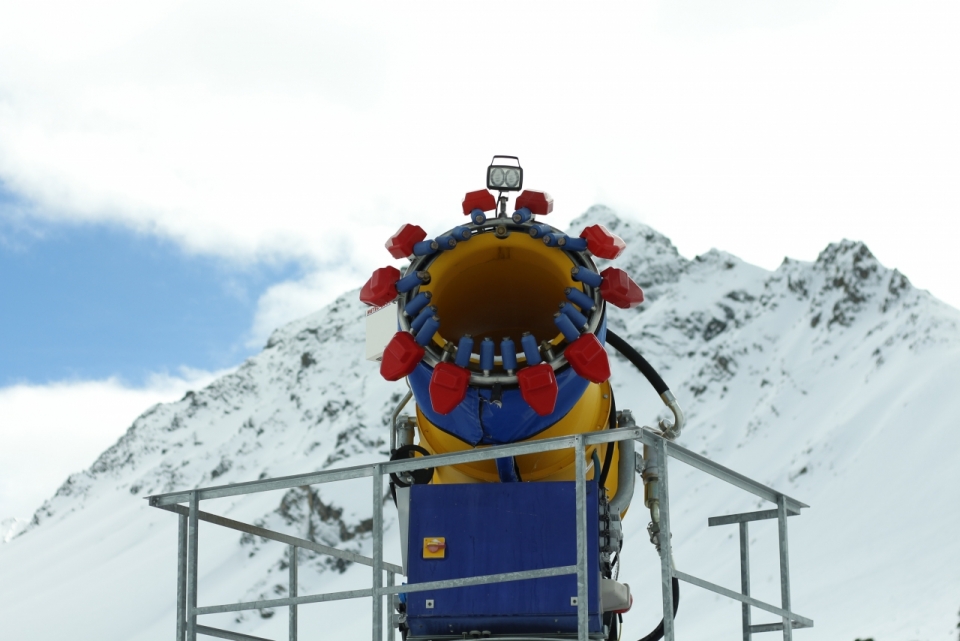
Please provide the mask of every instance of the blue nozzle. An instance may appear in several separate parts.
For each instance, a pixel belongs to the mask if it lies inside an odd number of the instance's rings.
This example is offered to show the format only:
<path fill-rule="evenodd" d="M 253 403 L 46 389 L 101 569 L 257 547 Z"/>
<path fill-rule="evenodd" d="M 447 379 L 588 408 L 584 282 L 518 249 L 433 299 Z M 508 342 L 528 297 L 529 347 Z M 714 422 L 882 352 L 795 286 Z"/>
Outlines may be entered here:
<path fill-rule="evenodd" d="M 438 251 L 439 247 L 435 240 L 425 240 L 414 244 L 413 249 L 414 256 L 423 256 L 430 255 Z"/>
<path fill-rule="evenodd" d="M 602 282 L 602 277 L 597 273 L 585 267 L 580 267 L 579 266 L 571 268 L 571 274 L 573 279 L 578 282 L 582 282 L 592 287 L 598 287 Z"/>
<path fill-rule="evenodd" d="M 583 251 L 587 249 L 587 241 L 583 238 L 567 236 L 565 240 L 564 249 L 571 251 Z"/>
<path fill-rule="evenodd" d="M 450 233 L 451 236 L 456 239 L 457 242 L 462 242 L 470 240 L 472 237 L 470 230 L 466 227 L 462 226 L 456 226 Z"/>
<path fill-rule="evenodd" d="M 570 318 L 561 312 L 557 312 L 554 316 L 554 323 L 562 333 L 567 341 L 571 343 L 581 336 Z"/>
<path fill-rule="evenodd" d="M 588 323 L 588 318 L 584 315 L 571 304 L 565 302 L 560 305 L 560 311 L 571 319 L 575 327 L 579 329 L 585 329 Z"/>
<path fill-rule="evenodd" d="M 421 292 L 411 300 L 404 308 L 404 313 L 411 317 L 415 317 L 422 309 L 428 305 L 433 295 L 429 292 Z"/>
<path fill-rule="evenodd" d="M 542 359 L 540 355 L 536 339 L 531 333 L 525 333 L 521 338 L 521 345 L 526 358 L 527 364 L 531 366 L 542 363 Z"/>
<path fill-rule="evenodd" d="M 532 224 L 529 230 L 529 234 L 534 238 L 540 238 L 545 235 L 553 231 L 553 228 L 548 225 L 544 224 Z"/>
<path fill-rule="evenodd" d="M 396 289 L 401 293 L 405 293 L 413 289 L 418 286 L 423 282 L 429 279 L 421 277 L 421 272 L 412 272 L 398 280 L 396 284 Z"/>
<path fill-rule="evenodd" d="M 514 223 L 520 224 L 525 223 L 532 219 L 532 214 L 529 208 L 523 207 L 515 211 L 512 217 Z"/>
<path fill-rule="evenodd" d="M 501 351 L 502 365 L 505 370 L 517 370 L 517 365 L 516 348 L 513 340 L 509 338 L 504 338 L 501 343 Z"/>
<path fill-rule="evenodd" d="M 480 351 L 480 369 L 484 371 L 489 371 L 493 369 L 494 363 L 494 351 L 495 347 L 493 342 L 490 338 L 486 338 L 481 342 Z"/>
<path fill-rule="evenodd" d="M 411 328 L 414 333 L 416 333 L 420 331 L 427 319 L 428 319 L 436 313 L 437 309 L 435 306 L 430 306 L 423 309 L 411 323 Z"/>
<path fill-rule="evenodd" d="M 417 333 L 416 337 L 416 341 L 420 346 L 425 346 L 430 342 L 440 326 L 440 319 L 436 316 L 430 316 L 423 324 L 421 328 Z"/>
<path fill-rule="evenodd" d="M 460 367 L 465 368 L 469 367 L 474 341 L 471 336 L 465 335 L 459 340 L 457 355 L 455 360 L 455 364 Z"/>
<path fill-rule="evenodd" d="M 470 215 L 472 222 L 476 225 L 482 225 L 486 220 L 486 215 L 481 209 L 477 208 L 472 211 Z"/>
<path fill-rule="evenodd" d="M 563 234 L 556 232 L 550 232 L 542 235 L 543 242 L 549 247 L 557 247 L 559 244 L 559 240 L 564 237 Z"/>
<path fill-rule="evenodd" d="M 451 235 L 443 235 L 436 238 L 440 251 L 450 250 L 456 247 L 457 239 Z"/>
<path fill-rule="evenodd" d="M 580 307 L 582 311 L 590 311 L 594 306 L 594 300 L 580 290 L 575 288 L 565 288 L 565 294 L 568 300 Z"/>

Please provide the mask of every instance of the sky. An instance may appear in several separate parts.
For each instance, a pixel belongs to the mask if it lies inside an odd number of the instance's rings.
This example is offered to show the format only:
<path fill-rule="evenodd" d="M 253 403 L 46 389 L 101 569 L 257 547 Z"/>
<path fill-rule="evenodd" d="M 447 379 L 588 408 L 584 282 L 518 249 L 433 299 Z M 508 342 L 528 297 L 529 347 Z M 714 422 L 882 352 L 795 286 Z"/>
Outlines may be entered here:
<path fill-rule="evenodd" d="M 170 400 L 256 352 L 275 327 L 317 309 L 391 260 L 381 245 L 403 222 L 416 222 L 435 235 L 459 223 L 462 194 L 483 187 L 484 170 L 493 154 L 519 155 L 529 188 L 547 190 L 556 200 L 551 222 L 561 227 L 594 203 L 604 203 L 667 234 L 687 257 L 718 247 L 771 270 L 786 256 L 812 261 L 827 244 L 845 238 L 865 241 L 879 259 L 951 305 L 960 306 L 960 283 L 952 262 L 960 209 L 960 40 L 960 6 L 956 2 L 695 0 L 584 4 L 550 2 L 416 3 L 318 2 L 15 3 L 0 1 L 0 449 L 32 461 L 47 460 L 49 442 L 90 442 L 88 448 L 68 447 L 43 479 L 1 478 L 1 516 L 28 516 L 70 473 L 83 469 L 151 403 Z M 50 406 L 90 422 L 46 418 Z M 85 403 L 98 398 L 95 416 Z"/>

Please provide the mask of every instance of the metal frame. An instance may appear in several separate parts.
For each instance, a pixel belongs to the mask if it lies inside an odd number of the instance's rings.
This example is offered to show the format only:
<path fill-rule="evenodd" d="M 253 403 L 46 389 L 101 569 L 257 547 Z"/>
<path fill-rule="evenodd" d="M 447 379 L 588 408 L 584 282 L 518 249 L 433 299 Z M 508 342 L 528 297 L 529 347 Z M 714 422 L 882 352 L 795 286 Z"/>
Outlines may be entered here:
<path fill-rule="evenodd" d="M 663 589 L 664 639 L 674 641 L 672 579 L 678 579 L 743 602 L 744 641 L 749 641 L 754 632 L 782 630 L 786 641 L 792 639 L 792 628 L 812 627 L 813 621 L 791 611 L 786 516 L 798 514 L 806 505 L 663 438 L 653 428 L 623 427 L 616 429 L 382 463 L 149 496 L 149 505 L 179 514 L 176 641 L 196 641 L 197 634 L 242 641 L 266 641 L 257 637 L 197 624 L 200 615 L 275 607 L 289 607 L 289 641 L 297 641 L 297 606 L 305 604 L 366 597 L 372 597 L 372 640 L 383 641 L 383 598 L 388 595 L 573 574 L 577 577 L 578 641 L 590 640 L 588 629 L 588 591 L 586 497 L 586 446 L 636 439 L 654 450 L 660 472 L 659 488 L 661 571 Z M 577 565 L 396 586 L 396 574 L 403 574 L 402 567 L 383 561 L 383 475 L 562 449 L 575 450 Z M 738 523 L 741 531 L 741 590 L 740 594 L 675 569 L 672 560 L 667 460 L 672 457 L 777 505 L 778 509 L 710 518 L 709 526 Z M 205 500 L 367 477 L 372 478 L 373 526 L 373 558 L 200 511 L 199 504 Z M 199 524 L 199 520 L 287 544 L 290 564 L 288 597 L 217 605 L 198 606 Z M 748 521 L 778 518 L 780 545 L 781 608 L 749 597 L 749 561 L 746 538 Z M 299 547 L 371 567 L 372 575 L 371 588 L 300 596 L 297 590 L 297 551 Z M 781 623 L 751 625 L 750 605 L 780 616 Z M 387 640 L 394 641 L 394 626 L 388 626 Z"/>

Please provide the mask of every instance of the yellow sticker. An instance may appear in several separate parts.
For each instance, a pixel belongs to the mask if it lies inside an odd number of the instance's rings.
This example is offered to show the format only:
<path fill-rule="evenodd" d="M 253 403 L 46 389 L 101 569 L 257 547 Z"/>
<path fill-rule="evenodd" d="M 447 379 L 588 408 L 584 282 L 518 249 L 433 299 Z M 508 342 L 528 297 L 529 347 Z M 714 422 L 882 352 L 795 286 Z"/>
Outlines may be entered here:
<path fill-rule="evenodd" d="M 423 541 L 423 558 L 445 558 L 445 550 L 446 548 L 445 537 L 426 537 Z"/>

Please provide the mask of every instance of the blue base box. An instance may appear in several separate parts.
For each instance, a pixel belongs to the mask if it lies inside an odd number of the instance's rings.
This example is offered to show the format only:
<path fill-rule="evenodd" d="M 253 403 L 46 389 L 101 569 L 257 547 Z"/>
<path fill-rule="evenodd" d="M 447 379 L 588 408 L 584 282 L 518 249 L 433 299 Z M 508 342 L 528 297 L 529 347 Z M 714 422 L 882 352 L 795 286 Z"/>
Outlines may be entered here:
<path fill-rule="evenodd" d="M 408 582 L 416 583 L 563 566 L 576 565 L 575 482 L 541 482 L 432 485 L 416 485 L 411 488 L 408 540 Z M 406 594 L 408 634 L 412 637 L 457 636 L 474 631 L 488 631 L 492 634 L 575 634 L 577 629 L 577 607 L 570 600 L 577 595 L 576 574 L 485 585 L 410 593 Z M 598 557 L 599 513 L 596 482 L 587 482 L 588 611 L 590 633 L 602 633 L 599 587 L 600 575 Z M 443 558 L 424 558 L 424 540 L 443 537 L 444 543 Z"/>

